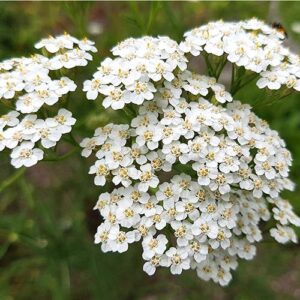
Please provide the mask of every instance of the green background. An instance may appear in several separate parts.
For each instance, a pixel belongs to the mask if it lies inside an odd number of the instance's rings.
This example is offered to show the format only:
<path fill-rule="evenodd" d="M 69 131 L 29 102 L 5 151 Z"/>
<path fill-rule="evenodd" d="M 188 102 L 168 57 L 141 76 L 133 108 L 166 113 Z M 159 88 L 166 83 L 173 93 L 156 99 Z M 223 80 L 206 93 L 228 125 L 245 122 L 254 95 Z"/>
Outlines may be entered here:
<path fill-rule="evenodd" d="M 93 244 L 93 236 L 101 220 L 98 214 L 92 210 L 99 193 L 88 173 L 89 162 L 81 158 L 78 153 L 60 162 L 43 162 L 30 169 L 14 183 L 1 191 L 2 183 L 15 172 L 8 164 L 8 153 L 0 153 L 0 299 L 55 299 L 162 300 L 237 299 L 241 300 L 256 299 L 300 299 L 300 245 L 281 246 L 273 242 L 262 242 L 258 247 L 258 253 L 253 261 L 241 261 L 237 270 L 233 274 L 233 281 L 228 287 L 222 288 L 214 284 L 201 281 L 192 270 L 180 276 L 171 276 L 167 270 L 160 270 L 152 278 L 143 273 L 140 245 L 133 246 L 124 254 L 103 254 L 98 246 Z M 300 4 L 296 2 L 226 2 L 83 2 L 30 2 L 0 3 L 0 59 L 26 55 L 34 52 L 33 43 L 44 37 L 61 33 L 65 31 L 80 38 L 86 36 L 95 41 L 99 51 L 90 65 L 79 72 L 78 83 L 83 78 L 89 78 L 103 58 L 109 55 L 109 49 L 124 38 L 145 35 L 167 35 L 179 42 L 185 31 L 213 20 L 239 20 L 255 16 L 268 22 L 281 21 L 290 36 L 287 42 L 295 51 L 299 51 L 300 35 L 291 31 L 291 25 L 300 19 Z M 271 127 L 279 131 L 293 155 L 294 159 L 291 176 L 297 184 L 296 192 L 285 194 L 300 215 L 300 98 L 299 94 L 270 105 L 265 102 L 254 104 L 254 109 L 259 116 L 269 121 Z M 86 100 L 83 93 L 77 93 L 72 99 L 72 109 L 76 118 L 81 120 L 77 130 L 77 138 L 85 135 L 96 127 L 123 116 L 105 113 L 97 103 Z M 237 97 L 243 101 L 255 103 L 260 94 L 252 85 Z M 99 22 L 103 28 L 103 32 L 95 37 L 89 34 L 87 28 L 90 21 Z M 68 146 L 61 144 L 59 151 L 66 152 Z"/>

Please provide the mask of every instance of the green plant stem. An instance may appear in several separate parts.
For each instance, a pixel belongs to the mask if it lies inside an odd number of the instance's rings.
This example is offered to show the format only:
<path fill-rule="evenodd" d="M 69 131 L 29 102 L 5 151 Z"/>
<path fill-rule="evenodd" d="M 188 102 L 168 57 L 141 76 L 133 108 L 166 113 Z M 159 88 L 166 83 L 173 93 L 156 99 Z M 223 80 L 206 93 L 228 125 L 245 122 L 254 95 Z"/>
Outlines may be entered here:
<path fill-rule="evenodd" d="M 280 100 L 281 100 L 289 96 L 295 92 L 293 91 L 291 92 L 290 92 L 281 96 L 281 97 L 277 99 Z"/>
<path fill-rule="evenodd" d="M 69 134 L 69 135 L 64 137 L 63 140 L 68 143 L 77 148 L 81 149 L 81 146 L 80 145 L 76 140 L 71 131 Z"/>
<path fill-rule="evenodd" d="M 208 75 L 211 76 L 215 77 L 214 76 L 214 73 L 212 68 L 207 54 L 204 54 L 204 57 L 208 71 Z"/>
<path fill-rule="evenodd" d="M 80 148 L 81 148 L 80 145 L 75 138 L 72 132 L 70 132 L 70 134 L 69 134 L 71 139 L 76 146 Z"/>
<path fill-rule="evenodd" d="M 78 151 L 80 150 L 77 148 L 75 148 L 65 154 L 61 156 L 56 156 L 44 158 L 43 161 L 60 161 L 66 159 Z"/>
<path fill-rule="evenodd" d="M 230 89 L 231 95 L 233 90 L 235 78 L 235 64 L 232 63 L 231 79 Z"/>
<path fill-rule="evenodd" d="M 18 169 L 13 175 L 9 177 L 5 180 L 4 180 L 0 186 L 0 194 L 5 189 L 11 185 L 19 179 L 24 173 L 26 169 L 27 168 L 23 168 L 25 167 Z"/>
<path fill-rule="evenodd" d="M 125 113 L 130 119 L 136 117 L 136 114 L 134 110 L 133 112 L 133 109 L 128 106 L 124 106 L 123 110 L 124 110 Z"/>
<path fill-rule="evenodd" d="M 224 68 L 227 62 L 226 56 L 223 60 L 222 59 L 218 66 L 215 74 L 216 80 L 218 80 L 222 72 L 222 71 Z"/>
<path fill-rule="evenodd" d="M 10 105 L 2 100 L 3 101 L 0 101 L 1 104 L 5 107 L 10 109 L 15 110 L 14 106 Z"/>
<path fill-rule="evenodd" d="M 243 75 L 239 77 L 235 83 L 236 75 L 235 77 L 236 70 L 234 66 L 234 64 L 232 69 L 231 88 L 231 94 L 234 95 L 241 89 L 252 82 L 254 79 L 258 77 L 258 75 L 257 73 L 251 74 L 248 76 L 243 76 Z"/>
<path fill-rule="evenodd" d="M 256 78 L 258 77 L 258 74 L 254 73 L 256 74 L 251 75 L 253 76 L 248 76 L 248 78 L 246 77 L 243 83 L 244 84 L 241 84 L 239 85 L 237 90 L 236 91 L 234 91 L 233 95 L 238 92 L 238 89 L 239 90 L 249 84 Z"/>

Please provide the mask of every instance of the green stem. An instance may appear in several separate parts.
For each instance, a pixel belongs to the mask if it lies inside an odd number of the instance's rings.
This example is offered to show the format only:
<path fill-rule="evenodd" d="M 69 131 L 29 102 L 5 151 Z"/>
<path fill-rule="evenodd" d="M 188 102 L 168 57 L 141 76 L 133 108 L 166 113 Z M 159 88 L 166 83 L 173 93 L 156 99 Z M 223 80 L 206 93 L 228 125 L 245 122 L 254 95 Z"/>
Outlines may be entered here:
<path fill-rule="evenodd" d="M 80 148 L 81 148 L 80 144 L 78 143 L 74 136 L 72 132 L 70 132 L 70 135 L 69 133 L 71 139 L 76 146 Z"/>
<path fill-rule="evenodd" d="M 130 118 L 130 120 L 135 117 L 136 117 L 136 114 L 134 110 L 133 112 L 133 109 L 128 106 L 124 106 L 123 111 L 124 109 L 125 114 Z"/>
<path fill-rule="evenodd" d="M 7 104 L 9 103 L 4 102 L 4 100 L 3 100 L 1 101 L 0 102 L 1 104 L 7 108 L 14 110 L 15 110 L 14 106 Z"/>
<path fill-rule="evenodd" d="M 230 91 L 231 95 L 234 88 L 235 76 L 235 64 L 232 63 L 232 67 L 231 78 Z"/>
<path fill-rule="evenodd" d="M 208 71 L 208 75 L 211 76 L 215 77 L 214 74 L 213 70 L 210 63 L 208 55 L 204 53 L 204 56 Z"/>
<path fill-rule="evenodd" d="M 244 87 L 250 83 L 256 78 L 258 77 L 258 74 L 254 73 L 256 74 L 251 75 L 253 76 L 248 76 L 248 79 L 246 76 L 244 83 L 239 85 L 239 87 L 237 91 L 235 91 L 235 93 L 240 89 Z"/>
<path fill-rule="evenodd" d="M 285 94 L 279 98 L 277 99 L 280 100 L 281 100 L 289 96 L 295 92 L 293 91 L 291 92 L 290 92 L 286 94 Z"/>
<path fill-rule="evenodd" d="M 235 68 L 233 64 L 232 76 L 231 85 L 231 94 L 234 95 L 242 88 L 251 83 L 254 79 L 258 77 L 258 74 L 256 73 L 248 75 L 250 76 L 245 76 L 243 73 L 241 76 L 237 76 L 238 78 L 238 79 L 235 83 Z"/>
<path fill-rule="evenodd" d="M 222 72 L 222 71 L 224 68 L 227 62 L 226 55 L 225 58 L 222 60 L 221 61 L 218 66 L 216 71 L 215 78 L 216 76 L 216 80 L 218 80 Z"/>
<path fill-rule="evenodd" d="M 77 148 L 80 148 L 81 150 L 81 147 L 79 143 L 77 142 L 72 133 L 71 131 L 69 134 L 69 135 L 63 137 L 63 140 L 68 143 Z"/>
<path fill-rule="evenodd" d="M 23 167 L 16 171 L 13 175 L 9 177 L 5 180 L 4 180 L 0 186 L 0 194 L 5 189 L 11 185 L 21 177 L 24 173 L 26 169 L 26 168 Z"/>
<path fill-rule="evenodd" d="M 56 156 L 44 158 L 43 161 L 60 161 L 65 159 L 69 157 L 78 151 L 80 150 L 77 148 L 75 148 L 65 154 L 61 156 Z"/>
<path fill-rule="evenodd" d="M 282 97 L 280 94 L 275 95 L 270 102 L 269 102 L 266 104 L 270 106 L 272 105 L 276 102 L 281 100 L 291 95 L 292 93 L 293 95 L 293 92 L 289 92 L 287 93 L 283 93 Z"/>

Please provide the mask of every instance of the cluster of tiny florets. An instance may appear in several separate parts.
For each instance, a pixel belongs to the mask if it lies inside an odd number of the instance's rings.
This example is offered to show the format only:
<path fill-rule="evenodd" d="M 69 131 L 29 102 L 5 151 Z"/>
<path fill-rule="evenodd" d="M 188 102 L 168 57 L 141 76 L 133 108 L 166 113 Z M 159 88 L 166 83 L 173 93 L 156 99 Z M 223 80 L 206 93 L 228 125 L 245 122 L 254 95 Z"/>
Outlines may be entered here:
<path fill-rule="evenodd" d="M 256 85 L 261 89 L 266 87 L 272 90 L 277 90 L 282 87 L 295 90 L 300 91 L 300 61 L 299 56 L 291 52 L 283 44 L 284 34 L 271 27 L 263 22 L 256 19 L 251 20 L 231 23 L 222 21 L 209 23 L 185 33 L 185 40 L 180 44 L 179 48 L 185 53 L 190 53 L 194 56 L 205 55 L 209 54 L 220 57 L 225 56 L 228 61 L 240 67 L 244 67 L 245 69 L 259 74 L 259 78 Z"/>
<path fill-rule="evenodd" d="M 237 258 L 251 259 L 255 254 L 255 242 L 262 240 L 262 233 L 258 223 L 268 221 L 271 215 L 278 223 L 277 228 L 271 230 L 271 235 L 280 242 L 296 241 L 296 235 L 288 224 L 300 225 L 300 220 L 293 212 L 288 202 L 280 198 L 279 193 L 284 189 L 293 189 L 293 185 L 287 177 L 291 159 L 290 154 L 276 132 L 271 130 L 266 123 L 254 115 L 248 106 L 235 101 L 225 107 L 215 106 L 202 98 L 197 101 L 185 102 L 185 111 L 179 101 L 163 106 L 155 101 L 142 105 L 138 116 L 132 120 L 131 125 L 115 125 L 111 124 L 96 130 L 94 137 L 82 140 L 83 155 L 88 156 L 95 150 L 97 159 L 95 163 L 90 169 L 90 173 L 95 175 L 94 182 L 100 186 L 108 186 L 108 181 L 112 181 L 114 188 L 110 191 L 101 194 L 95 208 L 99 210 L 105 222 L 99 226 L 95 239 L 96 243 L 101 243 L 102 250 L 123 252 L 128 249 L 128 244 L 142 240 L 143 247 L 144 269 L 150 276 L 158 266 L 170 267 L 173 274 L 179 274 L 184 269 L 195 268 L 202 279 L 212 279 L 222 284 L 227 284 L 231 278 L 230 269 L 237 267 Z"/>
<path fill-rule="evenodd" d="M 156 38 L 145 37 L 138 39 L 128 39 L 113 49 L 114 59 L 105 59 L 92 81 L 86 81 L 85 88 L 89 99 L 95 99 L 99 93 L 103 95 L 104 106 L 118 109 L 127 104 L 132 116 L 130 124 L 109 124 L 96 130 L 93 137 L 84 139 L 81 143 L 83 156 L 88 157 L 95 153 L 96 160 L 88 172 L 94 175 L 94 184 L 103 188 L 95 207 L 100 213 L 104 220 L 95 234 L 95 243 L 100 243 L 102 251 L 126 252 L 129 244 L 140 241 L 143 249 L 144 271 L 151 275 L 155 273 L 157 267 L 168 267 L 173 274 L 180 274 L 183 270 L 194 269 L 202 280 L 211 280 L 226 286 L 232 278 L 231 271 L 237 267 L 238 258 L 249 260 L 256 255 L 256 243 L 263 239 L 262 223 L 272 220 L 274 226 L 269 233 L 280 243 L 297 242 L 296 234 L 290 225 L 300 226 L 300 218 L 295 215 L 289 202 L 279 197 L 282 190 L 293 190 L 294 185 L 288 178 L 292 157 L 276 131 L 270 129 L 267 123 L 256 116 L 249 105 L 241 104 L 214 78 L 187 71 L 186 48 L 164 37 Z M 150 67 L 163 56 L 166 68 L 161 72 Z M 175 52 L 179 63 L 172 66 L 166 62 Z M 144 83 L 145 93 L 139 93 L 131 87 Z M 108 89 L 114 94 L 118 90 L 122 96 L 113 98 L 104 92 Z M 142 61 L 143 73 L 137 73 L 136 62 Z M 203 50 L 198 47 L 197 55 Z M 221 26 L 217 23 L 208 26 Z"/>
<path fill-rule="evenodd" d="M 57 115 L 45 119 L 41 117 L 48 113 L 47 107 L 55 105 L 58 101 L 69 93 L 76 90 L 76 85 L 73 80 L 65 76 L 61 76 L 63 69 L 71 69 L 78 66 L 85 66 L 92 57 L 89 52 L 97 51 L 92 42 L 86 39 L 79 40 L 67 34 L 59 36 L 46 38 L 42 40 L 35 45 L 36 49 L 44 48 L 44 55 L 37 54 L 31 57 L 15 58 L 6 60 L 0 63 L 0 102 L 10 110 L 4 115 L 0 116 L 0 152 L 6 148 L 11 150 L 11 162 L 14 167 L 18 168 L 24 165 L 28 167 L 33 165 L 43 158 L 44 152 L 41 147 L 47 149 L 55 146 L 63 134 L 70 132 L 75 120 L 72 116 L 71 112 L 65 109 L 60 109 Z"/>
<path fill-rule="evenodd" d="M 108 58 L 103 61 L 97 71 L 93 76 L 93 79 L 85 81 L 83 90 L 87 92 L 87 98 L 91 100 L 96 99 L 99 93 L 105 96 L 102 103 L 105 108 L 111 107 L 114 109 L 119 109 L 123 108 L 125 104 L 131 103 L 141 105 L 146 100 L 152 100 L 157 90 L 153 84 L 162 80 L 172 81 L 174 78 L 174 70 L 177 69 L 183 70 L 187 67 L 185 58 L 182 51 L 180 51 L 176 42 L 166 37 L 154 38 L 148 37 L 137 39 L 128 39 L 118 45 L 112 49 L 112 53 L 118 57 L 114 59 Z"/>

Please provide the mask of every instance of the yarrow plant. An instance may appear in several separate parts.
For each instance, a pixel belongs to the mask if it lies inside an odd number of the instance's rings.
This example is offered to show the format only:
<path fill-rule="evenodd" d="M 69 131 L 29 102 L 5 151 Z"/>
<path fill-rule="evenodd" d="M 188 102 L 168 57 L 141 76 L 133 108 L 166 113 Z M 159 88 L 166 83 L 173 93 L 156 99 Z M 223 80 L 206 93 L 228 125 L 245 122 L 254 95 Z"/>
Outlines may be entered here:
<path fill-rule="evenodd" d="M 53 117 L 41 118 L 37 115 L 48 116 L 49 107 L 55 105 L 58 101 L 69 93 L 76 90 L 76 85 L 73 80 L 63 75 L 63 71 L 87 65 L 88 61 L 92 59 L 90 52 L 97 51 L 92 42 L 86 39 L 81 41 L 67 34 L 59 36 L 46 38 L 42 40 L 35 45 L 36 49 L 44 48 L 44 55 L 36 54 L 29 58 L 26 57 L 6 60 L 0 63 L 0 101 L 10 109 L 8 113 L 0 117 L 0 152 L 6 148 L 11 149 L 11 163 L 14 167 L 19 168 L 23 166 L 28 167 L 35 165 L 38 161 L 43 159 L 45 149 L 53 148 L 64 134 L 71 132 L 72 127 L 76 120 L 72 117 L 72 113 L 64 108 L 60 108 L 56 115 L 51 111 Z"/>
<path fill-rule="evenodd" d="M 213 22 L 187 32 L 180 44 L 167 37 L 145 37 L 125 40 L 112 49 L 113 58 L 104 58 L 92 79 L 84 81 L 83 90 L 89 100 L 102 100 L 103 108 L 123 111 L 129 120 L 126 124 L 112 123 L 96 129 L 93 137 L 84 137 L 80 144 L 83 157 L 95 157 L 89 173 L 94 175 L 94 184 L 102 188 L 95 209 L 99 211 L 103 220 L 95 235 L 95 243 L 100 244 L 103 252 L 125 252 L 132 243 L 141 241 L 145 272 L 152 276 L 158 267 L 169 267 L 172 274 L 181 274 L 183 270 L 194 269 L 202 280 L 211 280 L 223 286 L 228 284 L 232 278 L 231 271 L 237 268 L 239 258 L 249 260 L 256 255 L 256 243 L 262 240 L 264 231 L 269 231 L 271 236 L 280 243 L 297 242 L 297 237 L 291 225 L 300 226 L 300 218 L 296 216 L 289 202 L 281 197 L 282 190 L 294 190 L 294 184 L 288 177 L 292 159 L 284 141 L 268 124 L 253 113 L 250 106 L 234 98 L 235 94 L 255 79 L 257 87 L 265 90 L 272 101 L 286 97 L 300 88 L 300 59 L 283 45 L 284 36 L 263 22 L 253 19 L 235 23 Z M 11 156 L 14 167 L 31 166 L 44 157 L 41 148 L 53 147 L 59 140 L 62 134 L 68 133 L 75 121 L 65 108 L 60 108 L 58 116 L 42 120 L 32 113 L 38 111 L 44 104 L 53 105 L 62 95 L 75 90 L 74 82 L 67 78 L 52 80 L 48 75 L 49 70 L 85 65 L 95 50 L 92 41 L 79 41 L 69 36 L 61 36 L 54 39 L 42 40 L 36 48 L 44 47 L 49 52 L 63 52 L 52 58 L 40 57 L 36 67 L 42 74 L 37 85 L 26 68 L 34 68 L 32 61 L 24 66 L 25 74 L 21 73 L 18 61 L 13 60 L 2 63 L 0 95 L 6 99 L 18 97 L 15 103 L 17 108 L 3 117 L 1 146 L 13 149 Z M 219 79 L 226 64 L 232 64 L 231 84 L 227 88 Z M 197 70 L 197 58 L 206 62 L 207 72 Z M 33 104 L 28 106 L 17 102 L 28 96 Z M 40 100 L 40 89 L 48 94 Z M 20 136 L 16 141 L 12 137 L 17 132 Z M 65 53 L 71 62 L 65 63 Z M 26 128 L 27 120 L 34 124 Z M 66 84 L 59 88 L 61 80 Z M 39 148 L 33 148 L 39 140 Z M 20 122 L 21 114 L 26 114 Z"/>

